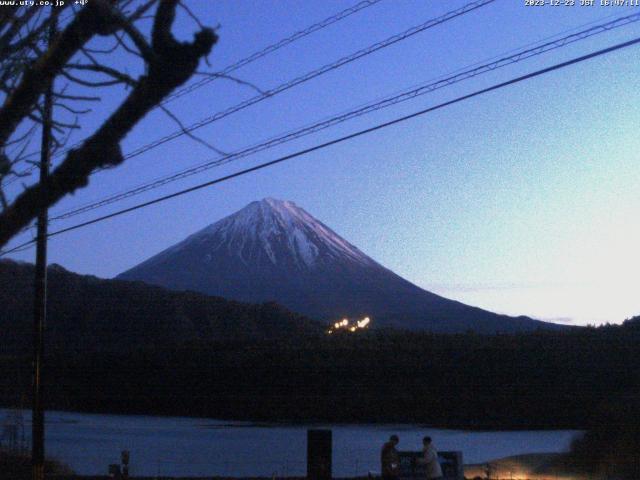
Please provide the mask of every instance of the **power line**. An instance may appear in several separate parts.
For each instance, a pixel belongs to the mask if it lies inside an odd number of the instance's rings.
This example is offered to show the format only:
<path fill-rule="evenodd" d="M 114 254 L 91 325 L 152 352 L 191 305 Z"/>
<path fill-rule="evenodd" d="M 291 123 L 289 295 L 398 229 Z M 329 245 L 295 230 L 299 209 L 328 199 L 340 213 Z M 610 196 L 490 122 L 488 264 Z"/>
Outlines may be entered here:
<path fill-rule="evenodd" d="M 375 5 L 384 0 L 364 0 L 351 7 L 347 8 L 316 23 L 309 26 L 258 51 L 231 64 L 219 71 L 211 74 L 210 76 L 172 93 L 163 100 L 160 105 L 166 104 L 197 89 L 274 52 L 296 41 L 342 20 L 362 10 Z M 4 186 L 8 186 L 19 178 L 32 172 L 36 167 L 32 165 L 26 169 L 17 176 L 9 180 Z M 57 157 L 81 145 L 86 140 L 81 140 L 73 145 L 56 153 L 52 156 Z M 22 160 L 25 160 L 40 153 L 38 150 L 24 156 Z"/>
<path fill-rule="evenodd" d="M 458 70 L 457 74 L 442 78 L 437 81 L 408 90 L 384 99 L 329 118 L 249 147 L 203 163 L 107 197 L 66 211 L 51 218 L 51 220 L 59 220 L 69 218 L 116 202 L 211 169 L 317 132 L 338 124 L 412 99 L 459 82 L 548 52 L 607 31 L 640 21 L 640 13 L 636 13 L 563 37 L 488 63 L 466 70 Z"/>
<path fill-rule="evenodd" d="M 426 114 L 505 87 L 586 61 L 640 43 L 640 37 L 631 40 L 535 71 L 456 98 L 452 100 L 376 125 L 330 141 L 319 144 L 237 172 L 170 194 L 106 215 L 62 229 L 49 233 L 46 237 L 51 237 L 75 230 L 174 198 L 266 168 L 329 147 L 406 121 Z M 31 240 L 6 251 L 0 252 L 0 257 L 20 250 L 29 245 L 33 244 L 35 240 Z"/>
<path fill-rule="evenodd" d="M 413 27 L 351 54 L 331 63 L 288 81 L 267 91 L 205 118 L 185 128 L 164 136 L 154 141 L 140 147 L 125 155 L 123 159 L 129 159 L 140 155 L 154 148 L 212 123 L 283 92 L 364 57 L 384 48 L 388 47 L 424 31 L 458 17 L 494 2 L 496 0 L 476 0 L 462 7 Z"/>
<path fill-rule="evenodd" d="M 125 160 L 138 156 L 159 146 L 196 130 L 283 92 L 357 60 L 436 26 L 492 3 L 497 0 L 476 0 L 464 6 L 438 17 L 429 20 L 351 54 L 331 63 L 288 81 L 273 88 L 205 118 L 195 123 L 146 144 L 124 155 Z M 91 175 L 103 170 L 94 170 Z"/>
<path fill-rule="evenodd" d="M 214 76 L 202 79 L 169 95 L 161 104 L 166 104 L 173 100 L 189 93 L 201 87 L 218 79 L 215 75 L 224 76 L 286 46 L 317 31 L 327 27 L 359 11 L 374 5 L 383 0 L 366 0 L 357 4 L 293 34 L 248 56 L 226 67 L 220 71 L 212 74 Z"/>

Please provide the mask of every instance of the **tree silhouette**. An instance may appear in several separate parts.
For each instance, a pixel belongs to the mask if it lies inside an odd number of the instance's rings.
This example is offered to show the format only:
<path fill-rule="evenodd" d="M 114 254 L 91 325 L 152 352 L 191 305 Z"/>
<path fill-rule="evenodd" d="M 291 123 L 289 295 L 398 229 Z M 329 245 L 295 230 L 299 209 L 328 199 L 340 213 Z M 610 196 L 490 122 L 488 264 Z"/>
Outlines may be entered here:
<path fill-rule="evenodd" d="M 48 11 L 36 6 L 3 7 L 0 11 L 0 89 L 3 100 L 0 113 L 0 248 L 27 226 L 37 215 L 43 186 L 36 182 L 24 187 L 15 198 L 8 200 L 2 189 L 35 168 L 19 170 L 19 162 L 30 162 L 25 151 L 44 119 L 41 99 L 50 82 L 56 80 L 53 94 L 55 105 L 72 120 L 56 118 L 51 122 L 54 132 L 53 147 L 63 154 L 60 163 L 51 173 L 47 188 L 46 205 L 51 206 L 67 195 L 87 185 L 89 177 L 95 170 L 117 166 L 124 161 L 120 143 L 151 109 L 157 106 L 177 87 L 183 84 L 195 73 L 201 59 L 207 56 L 218 39 L 212 28 L 200 27 L 191 42 L 180 42 L 171 34 L 177 7 L 181 6 L 196 20 L 186 6 L 178 0 L 150 0 L 135 4 L 130 0 L 92 0 L 79 10 L 71 6 L 52 8 Z M 85 104 L 101 100 L 96 94 L 86 95 L 86 88 L 99 90 L 117 85 L 124 86 L 124 98 L 94 132 L 80 143 L 62 151 L 70 131 L 78 128 L 78 116 L 92 114 Z M 115 52 L 133 57 L 141 74 L 135 79 L 113 60 L 119 57 Z M 50 25 L 54 21 L 62 23 L 60 29 L 50 40 L 46 41 Z M 107 48 L 95 48 L 95 42 L 101 38 L 105 42 L 111 38 L 113 45 Z M 152 26 L 146 30 L 138 25 L 145 20 L 152 20 Z"/>

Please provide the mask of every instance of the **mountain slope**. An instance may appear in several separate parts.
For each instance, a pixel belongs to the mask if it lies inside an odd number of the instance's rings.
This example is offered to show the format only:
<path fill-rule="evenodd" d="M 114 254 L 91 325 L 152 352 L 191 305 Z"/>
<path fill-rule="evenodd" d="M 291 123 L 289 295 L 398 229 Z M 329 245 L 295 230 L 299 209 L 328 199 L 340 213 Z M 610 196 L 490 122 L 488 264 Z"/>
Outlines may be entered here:
<path fill-rule="evenodd" d="M 375 326 L 439 332 L 460 332 L 470 330 L 489 333 L 533 330 L 542 327 L 555 328 L 559 326 L 521 317 L 515 318 L 496 314 L 444 298 L 415 286 L 373 260 L 302 209 L 291 202 L 268 198 L 251 204 L 241 210 L 188 237 L 183 241 L 119 275 L 120 279 L 139 280 L 177 290 L 193 290 L 232 299 L 251 302 L 273 300 L 297 312 L 324 321 L 347 317 L 372 316 Z"/>
<path fill-rule="evenodd" d="M 275 304 L 251 305 L 208 296 L 193 292 L 177 292 L 139 282 L 107 280 L 72 273 L 55 264 L 49 268 L 47 338 L 50 348 L 63 347 L 76 351 L 112 350 L 127 351 L 143 346 L 175 344 L 199 341 L 223 342 L 277 339 L 322 333 L 322 326 Z M 34 265 L 0 260 L 0 332 L 0 347 L 5 351 L 24 348 L 29 349 L 31 345 Z"/>

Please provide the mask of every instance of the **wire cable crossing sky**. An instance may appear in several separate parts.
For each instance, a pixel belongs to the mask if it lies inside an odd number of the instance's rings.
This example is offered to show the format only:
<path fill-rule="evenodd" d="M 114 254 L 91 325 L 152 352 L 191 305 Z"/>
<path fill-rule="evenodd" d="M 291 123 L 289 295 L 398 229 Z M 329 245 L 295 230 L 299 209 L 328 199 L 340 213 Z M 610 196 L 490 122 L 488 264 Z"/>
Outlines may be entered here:
<path fill-rule="evenodd" d="M 69 218 L 159 187 L 180 179 L 186 178 L 210 169 L 245 157 L 272 147 L 316 132 L 359 116 L 409 100 L 459 82 L 527 59 L 551 51 L 604 32 L 636 22 L 640 19 L 640 14 L 634 14 L 619 18 L 535 47 L 521 51 L 507 57 L 469 69 L 437 81 L 401 93 L 382 100 L 297 130 L 245 149 L 225 155 L 221 158 L 214 158 L 204 163 L 142 185 L 132 189 L 51 217 L 52 221 Z"/>
<path fill-rule="evenodd" d="M 454 104 L 548 73 L 625 48 L 637 45 L 640 41 L 640 36 L 638 38 L 607 48 L 518 77 L 455 99 L 367 129 L 356 132 L 351 134 L 262 164 L 213 180 L 125 209 L 70 227 L 49 233 L 46 237 L 52 237 L 81 228 L 143 208 L 208 187 L 272 166 L 345 141 L 395 125 Z M 20 251 L 24 247 L 35 244 L 37 238 L 11 249 L 0 253 L 0 257 L 16 251 Z"/>
<path fill-rule="evenodd" d="M 197 82 L 176 91 L 166 97 L 160 105 L 164 105 L 203 86 L 221 78 L 259 59 L 311 34 L 334 24 L 362 10 L 374 5 L 383 0 L 364 0 L 327 18 L 293 34 L 229 65 L 218 72 L 213 73 Z M 82 144 L 81 141 L 68 148 L 60 150 L 54 154 L 54 157 L 58 157 L 67 153 L 72 149 Z M 36 165 L 33 165 L 19 174 L 24 175 L 35 170 Z M 37 151 L 23 156 L 26 159 L 39 154 L 41 152 Z M 12 180 L 8 180 L 7 184 L 10 184 L 20 177 L 16 177 Z"/>
<path fill-rule="evenodd" d="M 429 20 L 367 47 L 329 64 L 325 65 L 277 86 L 229 108 L 207 117 L 186 127 L 140 147 L 125 155 L 126 160 L 140 155 L 156 147 L 217 121 L 246 108 L 283 92 L 350 63 L 384 48 L 388 47 L 429 29 L 494 2 L 496 0 L 477 0 L 439 17 Z"/>
<path fill-rule="evenodd" d="M 384 48 L 388 47 L 422 32 L 491 3 L 496 0 L 477 0 L 437 18 L 431 19 L 363 49 L 329 64 L 325 65 L 261 93 L 251 98 L 192 124 L 140 147 L 124 155 L 125 160 L 138 156 L 166 143 L 210 124 L 290 89 L 364 57 Z M 20 175 L 29 174 L 29 168 Z"/>
<path fill-rule="evenodd" d="M 221 2 L 191 2 L 177 13 L 173 34 L 188 42 L 198 24 L 215 26 L 219 41 L 191 81 L 176 89 L 123 139 L 120 146 L 127 160 L 145 154 L 144 161 L 126 161 L 114 169 L 92 171 L 89 184 L 53 205 L 51 219 L 54 235 L 65 233 L 64 241 L 51 242 L 50 260 L 76 272 L 111 278 L 252 202 L 267 197 L 293 201 L 380 264 L 427 291 L 493 312 L 579 325 L 620 322 L 640 313 L 640 300 L 633 286 L 640 263 L 640 228 L 635 220 L 640 213 L 640 141 L 635 127 L 640 121 L 640 91 L 632 87 L 640 74 L 636 48 L 624 48 L 640 36 L 638 7 L 589 5 L 527 7 L 524 2 L 453 0 L 445 2 L 360 0 Z M 86 105 L 92 109 L 54 155 L 58 163 L 104 122 L 127 94 L 124 84 L 101 89 L 102 100 Z M 2 252 L 17 260 L 33 261 L 29 249 L 34 233 L 25 228 Z M 9 177 L 1 186 L 9 202 L 35 183 L 35 175 Z M 111 56 L 115 66 L 135 78 L 145 73 L 132 58 Z M 113 39 L 95 38 L 88 48 L 108 52 Z M 87 99 L 96 91 L 76 85 L 71 93 Z M 13 146 L 38 153 L 34 141 Z M 23 162 L 15 168 L 27 174 L 37 169 Z M 72 119 L 69 111 L 53 110 L 58 119 Z M 428 121 L 408 122 L 409 117 L 428 114 Z M 151 22 L 141 23 L 142 34 L 148 35 Z M 267 168 L 297 157 L 283 168 Z M 82 227 L 102 222 L 100 231 Z M 159 208 L 144 208 L 171 199 Z"/>

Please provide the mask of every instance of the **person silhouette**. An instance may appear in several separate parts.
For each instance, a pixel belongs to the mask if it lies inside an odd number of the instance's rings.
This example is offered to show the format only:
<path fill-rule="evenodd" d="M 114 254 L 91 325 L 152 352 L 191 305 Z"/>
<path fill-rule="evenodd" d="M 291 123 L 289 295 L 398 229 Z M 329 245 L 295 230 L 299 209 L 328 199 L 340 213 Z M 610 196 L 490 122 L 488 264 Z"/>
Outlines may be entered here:
<path fill-rule="evenodd" d="M 383 480 L 397 480 L 400 473 L 400 463 L 399 454 L 396 447 L 399 442 L 399 437 L 394 434 L 389 439 L 389 441 L 384 444 L 381 451 L 381 466 Z"/>
<path fill-rule="evenodd" d="M 438 460 L 438 455 L 437 451 L 433 445 L 431 437 L 425 436 L 423 439 L 423 457 L 418 459 L 418 463 L 425 465 L 426 475 L 426 479 L 432 479 L 440 478 L 444 475 Z"/>

